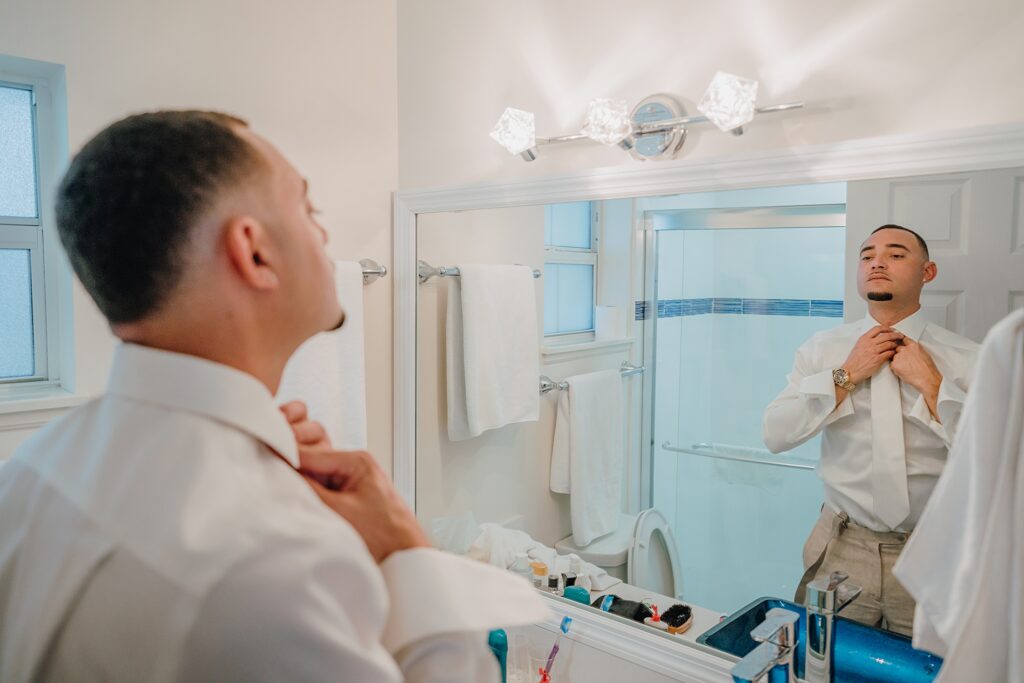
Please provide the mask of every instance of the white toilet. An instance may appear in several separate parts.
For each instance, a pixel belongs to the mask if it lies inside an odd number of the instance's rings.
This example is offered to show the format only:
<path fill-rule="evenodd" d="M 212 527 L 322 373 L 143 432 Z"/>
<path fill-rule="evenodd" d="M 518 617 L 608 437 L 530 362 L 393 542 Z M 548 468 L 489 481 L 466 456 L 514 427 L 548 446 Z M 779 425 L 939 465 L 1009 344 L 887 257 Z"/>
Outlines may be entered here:
<path fill-rule="evenodd" d="M 621 514 L 617 530 L 581 548 L 574 543 L 571 535 L 554 544 L 559 554 L 575 553 L 583 560 L 601 567 L 611 575 L 633 585 L 670 597 L 680 597 L 683 589 L 682 576 L 675 539 L 666 519 L 658 510 L 652 508 L 635 515 Z"/>

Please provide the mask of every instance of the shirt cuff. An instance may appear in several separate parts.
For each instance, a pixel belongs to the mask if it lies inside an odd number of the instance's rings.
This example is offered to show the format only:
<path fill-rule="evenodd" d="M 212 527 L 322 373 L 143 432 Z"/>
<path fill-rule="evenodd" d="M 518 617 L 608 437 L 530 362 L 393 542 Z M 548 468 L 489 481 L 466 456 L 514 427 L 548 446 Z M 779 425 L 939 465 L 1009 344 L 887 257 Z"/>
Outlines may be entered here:
<path fill-rule="evenodd" d="M 940 385 L 936 401 L 936 409 L 939 414 L 941 422 L 932 415 L 922 394 L 920 394 L 907 416 L 915 420 L 941 438 L 948 448 L 951 444 L 950 434 L 945 425 L 952 425 L 966 397 L 965 392 L 954 383 L 943 378 Z"/>
<path fill-rule="evenodd" d="M 950 408 L 954 408 L 954 412 L 962 406 L 966 400 L 966 393 L 955 382 L 942 378 L 937 396 L 937 409 L 940 413 L 940 417 L 945 421 L 945 414 Z"/>
<path fill-rule="evenodd" d="M 838 406 L 835 406 L 836 392 L 836 386 L 832 376 L 832 370 L 826 370 L 803 378 L 799 384 L 799 393 L 812 397 L 819 397 L 827 400 L 829 410 L 823 425 L 827 425 L 841 418 L 854 413 L 853 401 L 849 392 Z"/>
<path fill-rule="evenodd" d="M 391 602 L 387 623 L 382 639 L 385 648 L 393 654 L 410 644 L 425 638 L 446 634 L 491 630 L 500 627 L 518 626 L 542 622 L 550 618 L 550 612 L 530 583 L 521 577 L 495 567 L 431 548 L 416 548 L 393 553 L 380 566 L 389 591 Z"/>

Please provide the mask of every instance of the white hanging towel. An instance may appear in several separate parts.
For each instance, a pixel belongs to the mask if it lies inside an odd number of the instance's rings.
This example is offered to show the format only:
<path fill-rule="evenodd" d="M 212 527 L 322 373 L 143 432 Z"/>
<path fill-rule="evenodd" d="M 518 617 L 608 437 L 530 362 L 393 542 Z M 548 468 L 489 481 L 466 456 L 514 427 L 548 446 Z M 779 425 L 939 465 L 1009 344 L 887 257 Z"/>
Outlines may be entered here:
<path fill-rule="evenodd" d="M 935 683 L 1024 681 L 1024 434 L 1024 309 L 1005 318 L 989 332 L 980 350 L 975 373 L 947 465 L 893 572 L 917 602 L 914 623 L 914 646 L 944 656 L 945 662 Z"/>
<path fill-rule="evenodd" d="M 451 441 L 466 440 L 509 424 L 539 420 L 539 334 L 537 320 L 536 295 L 532 269 L 526 266 L 502 265 L 460 265 L 460 277 L 451 278 L 449 284 L 446 329 L 448 434 Z"/>
<path fill-rule="evenodd" d="M 286 366 L 277 397 L 279 403 L 297 399 L 307 403 L 310 417 L 324 425 L 334 448 L 341 450 L 364 450 L 367 446 L 362 266 L 355 262 L 335 261 L 335 280 L 338 299 L 345 313 L 345 323 L 339 330 L 317 334 L 297 349 Z"/>
<path fill-rule="evenodd" d="M 607 370 L 568 377 L 569 390 L 560 392 L 557 410 L 551 460 L 550 491 L 570 494 L 570 512 L 574 544 L 583 548 L 596 539 L 616 530 L 620 515 L 623 460 L 622 380 L 619 370 Z"/>

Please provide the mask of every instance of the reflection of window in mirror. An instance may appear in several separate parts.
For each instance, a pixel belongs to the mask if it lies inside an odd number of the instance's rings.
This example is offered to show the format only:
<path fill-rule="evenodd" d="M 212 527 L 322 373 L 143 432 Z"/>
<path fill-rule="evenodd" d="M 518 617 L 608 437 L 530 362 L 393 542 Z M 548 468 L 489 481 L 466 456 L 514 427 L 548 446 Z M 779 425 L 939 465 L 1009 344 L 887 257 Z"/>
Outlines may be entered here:
<path fill-rule="evenodd" d="M 598 248 L 596 204 L 589 202 L 572 202 L 545 206 L 544 227 L 545 263 L 544 294 L 544 336 L 547 344 L 589 341 L 594 338 Z"/>

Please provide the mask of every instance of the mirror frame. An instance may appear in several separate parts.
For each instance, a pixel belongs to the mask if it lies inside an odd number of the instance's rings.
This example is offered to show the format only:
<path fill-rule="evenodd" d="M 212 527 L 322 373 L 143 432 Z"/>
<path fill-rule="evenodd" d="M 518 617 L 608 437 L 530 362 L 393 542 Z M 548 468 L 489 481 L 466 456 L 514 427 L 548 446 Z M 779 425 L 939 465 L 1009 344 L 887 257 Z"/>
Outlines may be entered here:
<path fill-rule="evenodd" d="M 395 192 L 393 204 L 393 263 L 394 283 L 393 318 L 393 480 L 399 491 L 415 510 L 416 428 L 416 314 L 418 282 L 416 272 L 416 222 L 418 214 L 591 200 L 598 200 L 812 183 L 865 180 L 1024 166 L 1024 122 L 919 134 L 878 137 L 726 157 L 620 166 L 528 179 Z M 563 615 L 574 618 L 573 639 L 671 677 L 683 675 L 694 681 L 720 681 L 737 659 L 699 646 L 667 647 L 664 637 L 610 619 L 553 596 L 548 596 L 554 618 L 539 626 L 555 633 Z"/>

